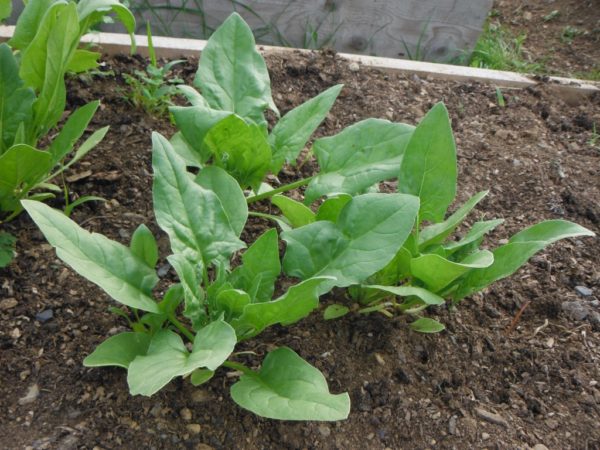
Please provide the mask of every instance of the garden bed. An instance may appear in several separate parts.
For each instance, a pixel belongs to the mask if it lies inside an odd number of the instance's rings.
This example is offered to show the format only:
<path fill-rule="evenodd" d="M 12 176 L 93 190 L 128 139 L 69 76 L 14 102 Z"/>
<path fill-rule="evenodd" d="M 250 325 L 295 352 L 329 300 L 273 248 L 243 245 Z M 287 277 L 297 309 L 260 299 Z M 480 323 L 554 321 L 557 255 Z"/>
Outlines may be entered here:
<path fill-rule="evenodd" d="M 411 332 L 404 317 L 350 314 L 334 322 L 324 322 L 319 312 L 291 328 L 274 327 L 242 346 L 259 355 L 246 361 L 255 366 L 273 346 L 289 345 L 324 373 L 333 392 L 350 391 L 353 409 L 348 420 L 335 423 L 294 423 L 262 419 L 235 406 L 227 391 L 236 378 L 222 368 L 208 384 L 196 388 L 178 379 L 151 398 L 129 396 L 125 370 L 83 368 L 80 361 L 108 336 L 122 330 L 125 324 L 107 310 L 115 304 L 101 291 L 64 266 L 25 213 L 6 228 L 18 236 L 18 258 L 0 273 L 1 424 L 0 441 L 8 448 L 288 448 L 467 448 L 471 447 L 522 448 L 542 444 L 550 448 L 600 448 L 600 271 L 600 246 L 597 238 L 563 240 L 541 253 L 515 275 L 462 302 L 456 309 L 431 308 L 429 314 L 446 324 L 448 330 L 432 337 Z M 504 217 L 508 220 L 489 237 L 490 245 L 539 220 L 565 217 L 598 233 L 600 226 L 600 142 L 592 124 L 600 124 L 600 95 L 591 96 L 575 106 L 566 105 L 546 86 L 503 91 L 506 105 L 500 107 L 494 87 L 473 83 L 436 81 L 356 67 L 328 52 L 268 57 L 275 102 L 283 113 L 338 82 L 346 86 L 316 136 L 331 135 L 362 118 L 375 117 L 416 124 L 437 101 L 444 101 L 450 112 L 458 148 L 459 204 L 480 190 L 491 189 L 470 219 Z M 156 225 L 152 212 L 150 131 L 173 134 L 168 119 L 156 119 L 132 108 L 123 98 L 124 83 L 121 74 L 145 63 L 125 55 L 109 59 L 102 69 L 117 76 L 71 79 L 67 96 L 71 109 L 100 98 L 103 106 L 92 121 L 93 128 L 112 125 L 103 143 L 68 173 L 69 189 L 81 195 L 100 195 L 108 202 L 77 207 L 72 217 L 84 227 L 125 243 L 139 223 L 146 223 L 159 238 L 159 246 L 166 255 L 168 240 Z M 269 224 L 253 218 L 246 241 Z M 189 81 L 198 64 L 191 60 L 180 70 Z M 173 277 L 165 260 L 160 259 L 159 272 L 165 280 Z M 322 299 L 323 305 L 335 301 L 335 293 Z M 283 172 L 292 179 L 297 175 L 290 169 Z M 301 169 L 310 176 L 311 163 Z"/>

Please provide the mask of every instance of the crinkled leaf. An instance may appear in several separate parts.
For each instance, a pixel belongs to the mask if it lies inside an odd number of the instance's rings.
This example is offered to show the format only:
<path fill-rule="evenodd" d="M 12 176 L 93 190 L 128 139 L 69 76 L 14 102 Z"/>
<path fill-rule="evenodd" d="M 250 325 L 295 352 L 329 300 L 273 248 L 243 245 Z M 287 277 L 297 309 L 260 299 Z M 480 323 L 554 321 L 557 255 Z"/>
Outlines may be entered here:
<path fill-rule="evenodd" d="M 457 288 L 452 297 L 457 300 L 480 290 L 494 282 L 512 274 L 528 260 L 533 255 L 547 246 L 561 239 L 580 236 L 596 236 L 593 232 L 577 224 L 563 220 L 550 220 L 536 224 L 525 229 L 513 236 L 508 243 L 494 250 L 494 263 L 486 269 L 472 271 L 458 281 Z"/>
<path fill-rule="evenodd" d="M 238 236 L 242 233 L 248 217 L 248 208 L 244 194 L 236 180 L 224 170 L 218 167 L 210 166 L 201 169 L 195 180 L 202 187 L 215 193 L 219 199 L 233 229 Z"/>
<path fill-rule="evenodd" d="M 481 250 L 468 256 L 460 262 L 454 262 L 436 254 L 426 254 L 411 260 L 411 272 L 413 276 L 424 282 L 431 291 L 438 292 L 456 279 L 465 274 L 473 269 L 480 269 L 488 267 L 492 265 L 494 261 L 494 257 L 492 253 L 486 250 Z"/>
<path fill-rule="evenodd" d="M 252 297 L 252 302 L 264 302 L 270 300 L 273 294 L 275 282 L 281 271 L 281 266 L 279 258 L 279 247 L 277 231 L 273 228 L 264 233 L 246 250 L 242 256 L 242 264 L 239 266 L 230 274 L 229 279 L 232 285 L 247 292 L 255 293 Z"/>
<path fill-rule="evenodd" d="M 245 307 L 241 316 L 231 322 L 237 333 L 240 340 L 249 338 L 258 334 L 266 328 L 272 325 L 277 324 L 289 325 L 305 317 L 318 306 L 319 288 L 323 283 L 327 282 L 330 278 L 324 277 L 309 279 L 289 288 L 284 295 L 275 300 L 268 302 L 250 304 Z"/>
<path fill-rule="evenodd" d="M 436 223 L 443 220 L 447 209 L 454 199 L 456 192 L 457 173 L 456 150 L 450 122 L 448 112 L 443 103 L 438 103 L 429 111 L 416 128 L 405 150 L 398 177 L 398 192 L 419 196 L 421 203 L 419 214 L 419 221 L 428 220 Z"/>
<path fill-rule="evenodd" d="M 225 322 L 219 320 L 211 323 L 197 333 L 194 342 L 192 352 L 188 351 L 180 336 L 169 330 L 162 330 L 154 335 L 147 352 L 146 356 L 137 356 L 129 366 L 128 375 L 128 382 L 131 394 L 150 396 L 157 392 L 174 378 L 178 376 L 184 376 L 200 368 L 206 368 L 213 371 L 223 364 L 232 352 L 237 342 L 235 332 L 231 326 Z"/>
<path fill-rule="evenodd" d="M 338 222 L 320 221 L 283 233 L 282 238 L 288 243 L 283 265 L 286 274 L 303 279 L 315 276 L 331 276 L 337 279 L 325 285 L 330 288 L 334 286 L 344 287 L 361 282 L 387 265 L 399 250 L 408 236 L 414 224 L 419 205 L 417 197 L 401 194 L 365 194 L 354 198 L 346 204 L 339 216 Z"/>
<path fill-rule="evenodd" d="M 282 347 L 271 352 L 267 355 L 259 372 L 255 373 L 245 374 L 231 388 L 231 396 L 238 405 L 260 416 L 280 420 L 308 420 L 331 421 L 347 419 L 350 409 L 350 399 L 347 393 L 334 395 L 330 393 L 325 378 L 319 370 L 309 364 L 289 348 Z"/>
<path fill-rule="evenodd" d="M 201 287 L 202 271 L 201 263 L 196 264 L 186 259 L 185 255 L 179 254 L 168 256 L 168 261 L 175 270 L 177 274 L 184 291 L 185 307 L 183 315 L 191 321 L 193 329 L 197 331 L 201 329 L 207 322 L 207 315 L 205 307 L 205 297 L 204 292 Z"/>
<path fill-rule="evenodd" d="M 423 333 L 437 333 L 443 331 L 446 326 L 437 321 L 433 319 L 427 318 L 420 318 L 410 324 L 411 329 L 418 332 Z"/>
<path fill-rule="evenodd" d="M 104 341 L 89 355 L 83 360 L 83 365 L 87 367 L 116 366 L 127 369 L 132 361 L 138 356 L 146 355 L 152 337 L 148 333 L 128 332 L 124 332 L 109 338 Z"/>
<path fill-rule="evenodd" d="M 317 96 L 300 105 L 289 112 L 277 122 L 268 139 L 273 152 L 273 158 L 270 168 L 271 172 L 275 174 L 279 172 L 285 162 L 295 162 L 300 152 L 306 144 L 308 140 L 322 121 L 324 120 L 344 85 L 337 85 L 328 89 Z"/>
<path fill-rule="evenodd" d="M 201 262 L 206 265 L 218 257 L 229 258 L 234 251 L 244 247 L 244 243 L 238 239 L 236 231 L 230 223 L 225 209 L 216 193 L 197 184 L 186 170 L 185 163 L 174 151 L 169 142 L 158 133 L 153 133 L 153 164 L 154 172 L 153 193 L 155 214 L 159 225 L 169 235 L 174 253 L 182 253 L 193 262 Z"/>
<path fill-rule="evenodd" d="M 88 232 L 60 212 L 55 210 L 40 202 L 25 200 L 21 203 L 45 236 L 49 243 L 56 248 L 57 255 L 61 259 L 78 273 L 103 289 L 115 300 L 125 305 L 147 311 L 156 313 L 160 312 L 156 302 L 151 298 L 152 290 L 158 281 L 155 272 L 131 252 L 129 248 L 102 235 Z"/>
<path fill-rule="evenodd" d="M 313 150 L 320 166 L 320 172 L 311 181 L 304 196 L 308 204 L 321 196 L 330 194 L 347 193 L 353 195 L 363 192 L 374 184 L 384 180 L 397 177 L 405 148 L 411 137 L 414 127 L 408 125 L 395 123 L 379 119 L 367 119 L 345 129 L 337 135 L 316 140 L 313 146 Z"/>
<path fill-rule="evenodd" d="M 248 124 L 239 116 L 231 115 L 221 121 L 210 129 L 205 138 L 204 143 L 212 154 L 213 164 L 223 168 L 234 177 L 243 188 L 252 187 L 255 191 L 259 187 L 268 170 L 271 159 L 271 150 L 260 128 L 254 124 Z"/>
<path fill-rule="evenodd" d="M 363 286 L 364 289 L 371 289 L 381 291 L 403 297 L 417 297 L 428 305 L 439 305 L 444 304 L 444 299 L 441 297 L 426 289 L 414 286 L 394 286 L 372 285 Z"/>
<path fill-rule="evenodd" d="M 489 191 L 483 191 L 476 194 L 468 200 L 450 216 L 442 222 L 430 225 L 422 229 L 419 235 L 419 249 L 426 249 L 428 246 L 442 243 L 458 226 L 475 206 L 487 195 Z"/>
<path fill-rule="evenodd" d="M 130 246 L 132 253 L 147 264 L 150 268 L 154 268 L 158 260 L 158 248 L 156 240 L 154 236 L 147 226 L 141 223 L 132 235 Z"/>
<path fill-rule="evenodd" d="M 194 82 L 212 108 L 224 111 L 234 112 L 244 118 L 248 118 L 266 128 L 266 122 L 263 115 L 264 110 L 269 108 L 278 113 L 271 95 L 270 80 L 266 65 L 260 53 L 256 50 L 254 37 L 250 28 L 237 13 L 233 13 L 211 36 L 202 52 L 200 63 Z"/>
<path fill-rule="evenodd" d="M 271 198 L 271 202 L 281 210 L 284 216 L 294 229 L 295 228 L 311 223 L 315 221 L 315 213 L 309 208 L 303 204 L 283 195 L 275 195 Z"/>

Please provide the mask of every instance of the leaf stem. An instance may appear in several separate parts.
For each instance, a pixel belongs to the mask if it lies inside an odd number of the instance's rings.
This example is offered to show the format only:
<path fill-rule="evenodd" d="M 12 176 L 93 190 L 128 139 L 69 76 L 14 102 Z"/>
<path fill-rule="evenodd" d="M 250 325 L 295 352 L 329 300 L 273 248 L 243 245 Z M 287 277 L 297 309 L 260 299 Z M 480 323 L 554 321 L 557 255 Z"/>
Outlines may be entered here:
<path fill-rule="evenodd" d="M 254 374 L 254 371 L 253 371 L 244 365 L 243 364 L 231 361 L 225 361 L 222 365 L 229 368 L 240 371 L 246 375 L 250 375 Z"/>
<path fill-rule="evenodd" d="M 189 330 L 172 314 L 168 316 L 169 321 L 184 335 L 192 342 L 194 342 L 195 337 L 193 333 Z"/>
<path fill-rule="evenodd" d="M 281 186 L 278 188 L 247 198 L 246 200 L 248 204 L 250 204 L 264 199 L 269 198 L 277 194 L 289 191 L 308 184 L 313 178 L 313 176 L 296 181 L 292 183 Z"/>

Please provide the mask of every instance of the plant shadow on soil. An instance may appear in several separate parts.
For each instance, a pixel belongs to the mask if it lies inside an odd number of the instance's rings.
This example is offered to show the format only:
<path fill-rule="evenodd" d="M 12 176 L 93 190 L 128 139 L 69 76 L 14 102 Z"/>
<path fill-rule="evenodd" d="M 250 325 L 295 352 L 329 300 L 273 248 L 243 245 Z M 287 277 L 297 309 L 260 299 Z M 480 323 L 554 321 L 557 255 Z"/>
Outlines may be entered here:
<path fill-rule="evenodd" d="M 600 304 L 600 247 L 598 238 L 563 240 L 536 256 L 515 275 L 462 302 L 456 309 L 436 308 L 427 313 L 446 324 L 447 331 L 430 337 L 409 331 L 406 319 L 352 314 L 332 322 L 323 322 L 320 311 L 290 328 L 275 327 L 240 347 L 258 354 L 245 361 L 256 367 L 269 349 L 286 344 L 324 372 L 333 392 L 349 391 L 353 402 L 349 420 L 336 423 L 293 423 L 261 419 L 235 406 L 227 391 L 235 379 L 225 369 L 200 388 L 178 379 L 152 398 L 128 396 L 125 370 L 84 368 L 80 362 L 104 339 L 126 325 L 107 309 L 115 302 L 62 264 L 25 214 L 6 227 L 18 236 L 18 259 L 0 273 L 0 378 L 0 441 L 2 448 L 192 448 L 293 448 L 379 449 L 392 448 L 528 448 L 540 443 L 550 448 L 600 448 Z M 342 94 L 316 136 L 331 135 L 362 118 L 375 117 L 415 124 L 434 103 L 444 101 L 449 108 L 457 141 L 460 174 L 457 205 L 484 188 L 492 191 L 469 219 L 505 217 L 508 221 L 488 238 L 491 247 L 523 227 L 543 219 L 564 218 L 600 232 L 600 150 L 590 143 L 593 123 L 600 124 L 600 95 L 571 106 L 562 102 L 545 85 L 521 91 L 505 91 L 506 107 L 497 106 L 495 88 L 474 83 L 441 82 L 384 73 L 364 68 L 351 72 L 347 62 L 330 53 L 297 54 L 268 57 L 275 101 L 283 113 L 334 84 L 345 83 Z M 169 244 L 154 222 L 151 198 L 151 129 L 170 135 L 174 131 L 167 119 L 155 119 L 131 108 L 122 98 L 122 73 L 145 64 L 138 59 L 120 55 L 108 60 L 103 70 L 114 70 L 116 78 L 73 79 L 69 83 L 69 104 L 72 109 L 98 97 L 104 105 L 93 121 L 93 129 L 110 123 L 111 131 L 95 151 L 71 171 L 70 190 L 81 195 L 100 195 L 109 201 L 79 207 L 72 216 L 80 225 L 126 243 L 139 223 L 146 223 L 158 237 L 163 257 Z M 253 218 L 244 237 L 250 241 L 269 225 Z M 562 305 L 582 305 L 589 314 L 584 318 L 570 316 Z M 165 260 L 161 258 L 162 288 L 174 277 Z M 198 61 L 190 61 L 178 69 L 189 81 Z M 341 300 L 342 291 L 321 299 L 323 304 Z M 582 297 L 575 286 L 591 288 L 592 296 Z M 28 401 L 23 399 L 34 384 L 40 391 Z M 529 302 L 518 322 L 507 332 L 520 309 Z M 302 167 L 303 175 L 310 174 L 314 166 L 310 162 Z M 285 168 L 285 177 L 299 177 L 293 169 Z"/>

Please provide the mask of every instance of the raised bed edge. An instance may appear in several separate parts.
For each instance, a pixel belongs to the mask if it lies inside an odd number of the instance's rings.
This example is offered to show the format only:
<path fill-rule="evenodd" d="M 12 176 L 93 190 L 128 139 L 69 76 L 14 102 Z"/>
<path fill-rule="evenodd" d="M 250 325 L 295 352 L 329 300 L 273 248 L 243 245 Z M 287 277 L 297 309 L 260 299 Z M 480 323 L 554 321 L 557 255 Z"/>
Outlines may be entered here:
<path fill-rule="evenodd" d="M 434 79 L 465 81 L 476 81 L 493 85 L 502 88 L 524 88 L 537 85 L 541 81 L 533 77 L 511 72 L 425 62 L 340 53 L 338 55 L 352 62 L 356 62 L 362 65 L 390 72 L 415 74 L 424 77 L 430 77 Z M 556 95 L 570 103 L 577 103 L 587 96 L 600 92 L 600 84 L 590 81 L 559 77 L 544 77 L 544 82 L 555 91 Z M 183 56 L 198 56 L 206 45 L 206 41 L 202 40 L 154 36 L 153 42 L 157 55 L 164 58 L 174 59 Z M 119 33 L 92 33 L 82 37 L 82 42 L 99 45 L 106 54 L 126 53 L 130 52 L 130 39 L 128 35 Z M 282 54 L 294 52 L 311 52 L 312 50 L 297 49 L 262 45 L 258 48 L 265 54 L 273 53 Z M 137 51 L 146 57 L 148 45 L 146 36 L 135 35 Z M 14 31 L 14 26 L 0 26 L 0 42 L 9 39 Z"/>

